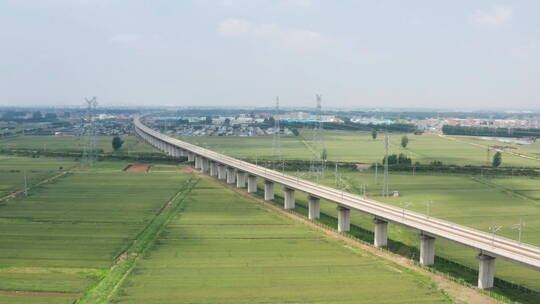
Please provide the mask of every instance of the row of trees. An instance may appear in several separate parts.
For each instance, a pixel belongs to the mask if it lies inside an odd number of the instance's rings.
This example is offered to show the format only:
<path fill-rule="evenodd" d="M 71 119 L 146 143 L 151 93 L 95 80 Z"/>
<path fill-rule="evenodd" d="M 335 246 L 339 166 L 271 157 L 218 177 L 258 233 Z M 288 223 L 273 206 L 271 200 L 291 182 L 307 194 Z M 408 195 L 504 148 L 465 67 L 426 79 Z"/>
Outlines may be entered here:
<path fill-rule="evenodd" d="M 447 135 L 455 135 L 478 136 L 503 137 L 537 138 L 540 137 L 540 129 L 528 128 L 498 128 L 482 127 L 462 126 L 444 125 L 442 129 L 443 133 Z"/>

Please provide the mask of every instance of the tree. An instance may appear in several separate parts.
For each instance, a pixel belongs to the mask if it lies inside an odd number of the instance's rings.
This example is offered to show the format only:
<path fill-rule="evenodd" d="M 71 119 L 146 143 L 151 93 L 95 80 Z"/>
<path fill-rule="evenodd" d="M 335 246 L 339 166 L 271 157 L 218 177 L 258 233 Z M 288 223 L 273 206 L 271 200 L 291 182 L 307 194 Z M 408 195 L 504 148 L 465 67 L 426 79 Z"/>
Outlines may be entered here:
<path fill-rule="evenodd" d="M 112 146 L 114 150 L 114 151 L 118 151 L 120 149 L 124 142 L 119 136 L 115 136 L 112 140 Z"/>
<path fill-rule="evenodd" d="M 229 125 L 230 125 L 231 120 L 228 118 L 227 118 L 224 120 L 224 124 L 228 126 Z"/>
<path fill-rule="evenodd" d="M 291 131 L 292 132 L 294 136 L 299 136 L 299 132 L 298 129 L 294 128 L 292 128 Z"/>
<path fill-rule="evenodd" d="M 493 157 L 492 166 L 495 167 L 499 167 L 501 165 L 502 161 L 502 157 L 501 152 L 497 151 Z"/>
<path fill-rule="evenodd" d="M 409 140 L 407 136 L 405 135 L 404 135 L 401 140 L 401 146 L 404 148 L 406 148 L 408 144 Z"/>
<path fill-rule="evenodd" d="M 373 129 L 371 133 L 372 139 L 375 140 L 376 140 L 378 133 L 377 135 L 377 130 Z"/>
<path fill-rule="evenodd" d="M 206 116 L 205 121 L 206 124 L 212 124 L 212 120 L 213 121 L 211 116 Z"/>
<path fill-rule="evenodd" d="M 327 153 L 326 147 L 325 149 L 324 147 L 321 153 L 321 159 L 324 161 L 326 161 L 328 156 Z"/>

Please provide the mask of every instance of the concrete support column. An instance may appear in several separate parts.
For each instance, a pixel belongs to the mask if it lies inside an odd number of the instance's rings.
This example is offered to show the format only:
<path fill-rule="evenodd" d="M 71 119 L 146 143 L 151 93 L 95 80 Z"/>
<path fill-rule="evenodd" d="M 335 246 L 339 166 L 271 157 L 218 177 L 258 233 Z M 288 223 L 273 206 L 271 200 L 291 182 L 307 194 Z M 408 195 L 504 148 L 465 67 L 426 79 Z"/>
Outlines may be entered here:
<path fill-rule="evenodd" d="M 202 157 L 200 155 L 196 155 L 195 158 L 195 169 L 202 169 Z"/>
<path fill-rule="evenodd" d="M 227 167 L 227 183 L 230 184 L 234 184 L 236 180 L 235 169 L 236 168 L 231 167 Z"/>
<path fill-rule="evenodd" d="M 207 173 L 209 170 L 209 159 L 202 157 L 202 166 L 201 170 L 203 173 Z"/>
<path fill-rule="evenodd" d="M 264 199 L 268 201 L 274 199 L 274 183 L 268 180 L 265 180 L 264 193 Z"/>
<path fill-rule="evenodd" d="M 221 180 L 225 180 L 227 175 L 226 172 L 226 167 L 224 166 L 225 165 L 219 164 L 217 166 L 218 175 L 218 179 Z"/>
<path fill-rule="evenodd" d="M 419 261 L 421 265 L 429 266 L 434 264 L 435 256 L 435 238 L 428 235 L 422 234 L 420 236 L 421 243 L 420 246 L 420 257 Z"/>
<path fill-rule="evenodd" d="M 494 278 L 495 258 L 481 253 L 477 257 L 479 261 L 478 287 L 478 288 L 483 289 L 488 289 L 494 287 Z"/>
<path fill-rule="evenodd" d="M 350 231 L 350 209 L 340 206 L 337 207 L 338 213 L 338 232 L 345 232 Z"/>
<path fill-rule="evenodd" d="M 245 188 L 246 186 L 246 176 L 247 176 L 246 172 L 241 171 L 237 170 L 237 188 Z"/>
<path fill-rule="evenodd" d="M 180 149 L 180 155 L 181 157 L 185 157 L 189 154 L 188 153 L 186 150 L 182 149 Z"/>
<path fill-rule="evenodd" d="M 290 188 L 284 187 L 284 209 L 294 209 L 295 207 L 295 190 Z"/>
<path fill-rule="evenodd" d="M 210 172 L 210 176 L 214 177 L 218 175 L 217 168 L 217 166 L 215 162 L 214 161 L 210 161 L 209 166 Z"/>
<path fill-rule="evenodd" d="M 188 158 L 188 162 L 192 162 L 195 160 L 195 156 L 194 153 L 190 152 L 188 152 L 187 156 Z"/>
<path fill-rule="evenodd" d="M 375 225 L 374 230 L 374 246 L 378 248 L 386 247 L 387 245 L 388 240 L 387 233 L 387 228 L 388 224 L 387 222 L 380 219 L 375 218 L 373 221 Z"/>
<path fill-rule="evenodd" d="M 248 193 L 253 193 L 257 192 L 257 177 L 254 175 L 248 175 Z"/>
<path fill-rule="evenodd" d="M 320 218 L 320 200 L 318 197 L 310 196 L 308 197 L 309 201 L 308 207 L 309 211 L 309 218 L 310 220 L 314 220 Z"/>

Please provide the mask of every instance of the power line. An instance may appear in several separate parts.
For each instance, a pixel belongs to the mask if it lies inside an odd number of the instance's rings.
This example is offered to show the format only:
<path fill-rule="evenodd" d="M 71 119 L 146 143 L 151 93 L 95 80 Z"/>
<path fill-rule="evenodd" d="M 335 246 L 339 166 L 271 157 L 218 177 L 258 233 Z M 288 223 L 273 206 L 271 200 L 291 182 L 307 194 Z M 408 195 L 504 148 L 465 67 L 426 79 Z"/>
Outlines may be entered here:
<path fill-rule="evenodd" d="M 90 98 L 92 99 L 85 98 L 87 109 L 85 115 L 82 116 L 80 138 L 83 151 L 81 159 L 82 166 L 93 166 L 96 160 L 96 152 L 97 148 L 96 139 L 96 127 L 95 123 L 96 119 L 97 97 Z"/>
<path fill-rule="evenodd" d="M 281 143 L 281 135 L 280 137 L 281 129 L 280 125 L 279 106 L 279 96 L 276 96 L 275 112 L 274 117 L 274 131 L 273 136 L 272 153 L 275 158 L 280 159 L 282 158 Z"/>
<path fill-rule="evenodd" d="M 384 143 L 385 147 L 384 166 L 384 177 L 383 194 L 384 198 L 389 196 L 389 187 L 388 182 L 389 184 L 388 173 L 388 158 L 389 142 L 389 138 L 387 133 L 385 133 Z"/>

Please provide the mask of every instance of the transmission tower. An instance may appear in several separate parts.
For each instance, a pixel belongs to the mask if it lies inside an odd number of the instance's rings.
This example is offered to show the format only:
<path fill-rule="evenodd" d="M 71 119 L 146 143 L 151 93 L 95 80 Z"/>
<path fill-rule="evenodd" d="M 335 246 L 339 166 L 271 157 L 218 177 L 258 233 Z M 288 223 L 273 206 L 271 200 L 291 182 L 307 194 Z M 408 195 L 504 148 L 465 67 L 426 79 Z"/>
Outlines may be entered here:
<path fill-rule="evenodd" d="M 91 166 L 95 163 L 96 159 L 96 152 L 97 148 L 96 139 L 96 124 L 95 126 L 97 101 L 96 97 L 90 98 L 92 99 L 85 98 L 87 108 L 86 109 L 86 113 L 82 116 L 80 138 L 83 151 L 81 159 L 82 166 Z"/>
<path fill-rule="evenodd" d="M 384 179 L 383 192 L 383 196 L 386 197 L 389 195 L 388 176 L 388 156 L 389 138 L 387 133 L 385 133 L 384 144 L 385 144 L 385 148 L 384 167 Z"/>
<path fill-rule="evenodd" d="M 274 127 L 273 140 L 272 153 L 275 158 L 280 159 L 282 158 L 281 143 L 281 135 L 280 137 L 281 130 L 280 126 L 279 105 L 279 96 L 277 96 L 276 99 L 275 109 L 274 120 Z"/>
<path fill-rule="evenodd" d="M 316 93 L 316 121 L 313 126 L 312 139 L 311 149 L 312 151 L 312 156 L 310 166 L 310 173 L 315 174 L 324 173 L 325 157 L 323 157 L 323 152 L 326 153 L 324 149 L 322 117 L 321 113 L 322 105 L 322 96 Z"/>

